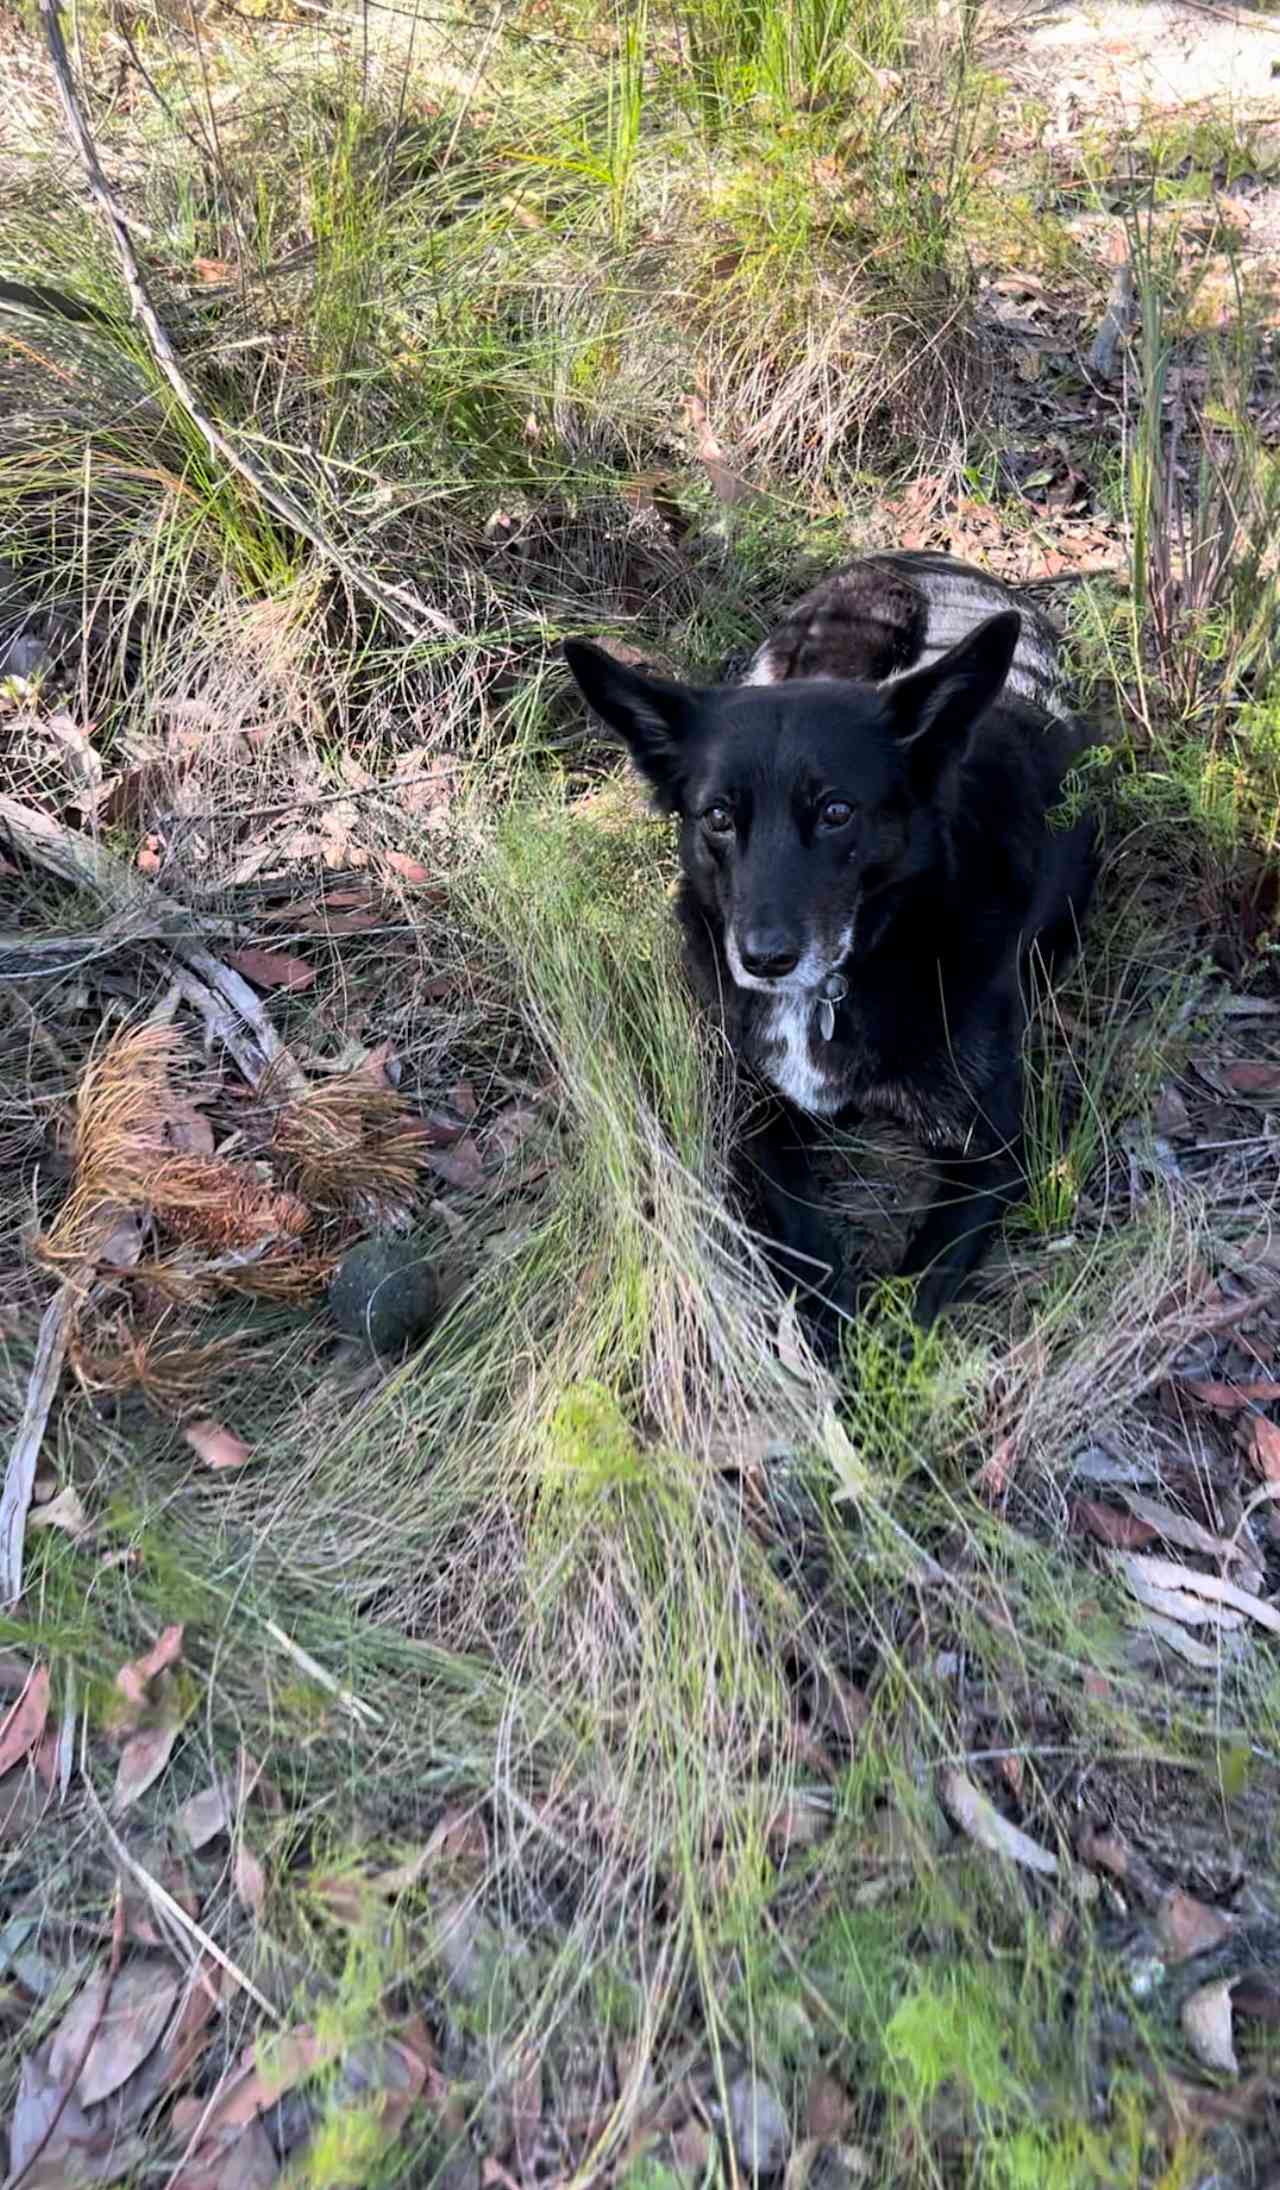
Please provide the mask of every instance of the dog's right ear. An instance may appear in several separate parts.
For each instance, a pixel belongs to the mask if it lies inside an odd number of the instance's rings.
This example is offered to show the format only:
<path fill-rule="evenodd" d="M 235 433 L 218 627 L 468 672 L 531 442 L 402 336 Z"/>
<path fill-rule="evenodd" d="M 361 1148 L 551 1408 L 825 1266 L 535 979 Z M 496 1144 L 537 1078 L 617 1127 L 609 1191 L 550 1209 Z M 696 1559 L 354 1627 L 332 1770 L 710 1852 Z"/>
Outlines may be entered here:
<path fill-rule="evenodd" d="M 664 811 L 675 812 L 680 806 L 685 774 L 685 742 L 692 726 L 696 695 L 682 685 L 652 678 L 619 663 L 602 648 L 583 640 L 566 640 L 562 651 L 577 685 L 594 711 L 624 740 L 635 763 L 654 790 Z"/>

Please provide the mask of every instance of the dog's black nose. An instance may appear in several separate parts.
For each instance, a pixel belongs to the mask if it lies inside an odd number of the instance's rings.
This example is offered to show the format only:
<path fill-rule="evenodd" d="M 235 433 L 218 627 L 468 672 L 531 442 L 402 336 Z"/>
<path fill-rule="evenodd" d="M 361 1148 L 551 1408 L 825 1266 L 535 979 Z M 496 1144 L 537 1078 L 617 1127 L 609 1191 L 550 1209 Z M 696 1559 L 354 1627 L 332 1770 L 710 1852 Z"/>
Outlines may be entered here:
<path fill-rule="evenodd" d="M 744 970 L 756 978 L 781 979 L 793 972 L 799 960 L 799 953 L 784 934 L 762 930 L 750 932 L 743 937 L 740 946 L 740 955 Z"/>

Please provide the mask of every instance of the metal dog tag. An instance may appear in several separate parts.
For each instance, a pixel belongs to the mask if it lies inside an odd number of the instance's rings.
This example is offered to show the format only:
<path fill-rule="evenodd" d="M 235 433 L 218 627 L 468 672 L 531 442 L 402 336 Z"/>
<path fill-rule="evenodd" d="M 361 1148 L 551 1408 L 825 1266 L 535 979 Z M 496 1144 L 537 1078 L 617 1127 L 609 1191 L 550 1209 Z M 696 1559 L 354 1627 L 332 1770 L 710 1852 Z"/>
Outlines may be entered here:
<path fill-rule="evenodd" d="M 818 1030 L 822 1039 L 828 1042 L 833 1039 L 835 1026 L 835 1007 L 847 994 L 847 983 L 841 975 L 830 975 L 823 984 L 818 1005 Z"/>

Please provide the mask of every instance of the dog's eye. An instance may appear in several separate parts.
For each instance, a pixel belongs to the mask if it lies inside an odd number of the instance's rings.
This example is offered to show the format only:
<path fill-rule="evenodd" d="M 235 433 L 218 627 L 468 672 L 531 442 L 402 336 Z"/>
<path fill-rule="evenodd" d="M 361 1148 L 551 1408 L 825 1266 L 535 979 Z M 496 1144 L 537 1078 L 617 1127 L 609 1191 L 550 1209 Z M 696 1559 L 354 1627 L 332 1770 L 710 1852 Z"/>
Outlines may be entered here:
<path fill-rule="evenodd" d="M 713 835 L 724 835 L 732 832 L 734 825 L 734 817 L 729 808 L 723 804 L 717 803 L 707 808 L 701 817 L 705 828 Z"/>
<path fill-rule="evenodd" d="M 849 802 L 839 799 L 829 799 L 822 804 L 818 815 L 819 825 L 825 828 L 836 829 L 844 827 L 852 817 L 852 807 Z"/>

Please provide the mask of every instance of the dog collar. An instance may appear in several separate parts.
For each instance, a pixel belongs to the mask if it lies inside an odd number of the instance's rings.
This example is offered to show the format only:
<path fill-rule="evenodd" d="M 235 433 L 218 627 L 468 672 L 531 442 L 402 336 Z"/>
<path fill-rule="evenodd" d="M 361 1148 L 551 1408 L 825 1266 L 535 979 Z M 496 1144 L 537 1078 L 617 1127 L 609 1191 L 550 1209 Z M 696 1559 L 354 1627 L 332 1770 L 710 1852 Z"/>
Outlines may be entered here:
<path fill-rule="evenodd" d="M 818 1030 L 823 1040 L 829 1042 L 833 1039 L 835 1024 L 835 1007 L 847 996 L 848 986 L 844 976 L 832 973 L 824 981 L 819 991 L 818 1014 Z"/>

